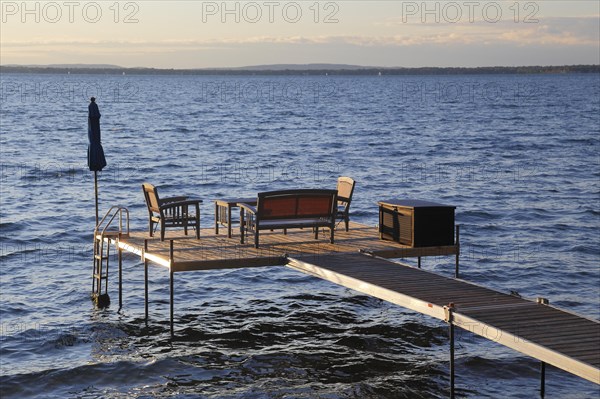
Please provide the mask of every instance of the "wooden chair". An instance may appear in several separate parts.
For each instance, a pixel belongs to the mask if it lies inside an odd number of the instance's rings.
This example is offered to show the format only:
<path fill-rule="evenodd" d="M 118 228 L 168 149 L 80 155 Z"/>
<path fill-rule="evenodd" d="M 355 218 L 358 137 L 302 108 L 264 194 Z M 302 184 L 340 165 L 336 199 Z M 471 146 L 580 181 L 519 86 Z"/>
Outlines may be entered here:
<path fill-rule="evenodd" d="M 349 212 L 355 185 L 355 181 L 349 177 L 339 177 L 337 181 L 337 193 L 338 191 L 337 199 L 338 209 L 336 218 L 340 220 L 345 222 L 345 227 L 346 231 L 349 231 Z"/>
<path fill-rule="evenodd" d="M 142 186 L 149 216 L 149 234 L 152 238 L 156 225 L 160 224 L 161 232 L 161 241 L 164 241 L 165 231 L 165 227 L 183 227 L 186 236 L 188 233 L 188 227 L 193 227 L 196 232 L 196 239 L 200 238 L 200 204 L 202 200 L 189 198 L 186 196 L 170 197 L 161 199 L 158 194 L 157 188 L 149 183 L 143 183 Z M 193 208 L 191 213 L 189 208 Z"/>

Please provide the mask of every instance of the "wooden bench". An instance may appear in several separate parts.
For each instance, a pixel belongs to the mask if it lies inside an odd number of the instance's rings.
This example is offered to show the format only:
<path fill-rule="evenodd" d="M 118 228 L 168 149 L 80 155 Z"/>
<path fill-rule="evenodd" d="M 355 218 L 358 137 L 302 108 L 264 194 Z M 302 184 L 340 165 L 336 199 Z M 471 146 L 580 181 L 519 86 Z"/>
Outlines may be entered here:
<path fill-rule="evenodd" d="M 268 230 L 283 229 L 285 233 L 288 228 L 313 228 L 316 240 L 318 237 L 318 227 L 326 227 L 330 228 L 330 242 L 334 244 L 334 234 L 337 206 L 337 190 L 307 189 L 276 191 L 259 193 L 256 206 L 244 203 L 239 204 L 240 208 L 240 223 L 241 243 L 244 243 L 245 232 L 250 232 L 254 234 L 255 248 L 259 247 L 259 234 L 261 230 Z"/>

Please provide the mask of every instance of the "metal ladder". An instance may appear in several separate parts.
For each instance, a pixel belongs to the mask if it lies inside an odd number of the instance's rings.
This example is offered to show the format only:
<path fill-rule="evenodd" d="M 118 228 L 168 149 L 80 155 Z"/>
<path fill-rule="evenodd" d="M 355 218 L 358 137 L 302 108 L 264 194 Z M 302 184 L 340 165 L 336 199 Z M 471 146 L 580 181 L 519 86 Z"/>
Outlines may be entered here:
<path fill-rule="evenodd" d="M 111 240 L 116 241 L 116 246 L 119 253 L 119 266 L 121 266 L 121 253 L 118 242 L 121 237 L 129 235 L 129 212 L 127 208 L 120 206 L 112 206 L 95 228 L 94 233 L 94 252 L 93 259 L 92 290 L 91 297 L 97 307 L 102 308 L 107 307 L 110 303 L 110 299 L 108 293 L 108 278 Z M 113 226 L 113 229 L 109 229 L 117 216 L 118 214 L 118 226 Z M 121 273 L 121 267 L 118 269 Z"/>

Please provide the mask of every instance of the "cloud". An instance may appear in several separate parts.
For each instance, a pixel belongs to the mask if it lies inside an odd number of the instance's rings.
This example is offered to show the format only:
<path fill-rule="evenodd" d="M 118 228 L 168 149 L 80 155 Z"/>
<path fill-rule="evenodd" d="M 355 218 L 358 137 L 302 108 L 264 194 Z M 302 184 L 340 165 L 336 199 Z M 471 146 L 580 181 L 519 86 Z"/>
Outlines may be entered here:
<path fill-rule="evenodd" d="M 71 47 L 80 49 L 86 47 L 97 50 L 104 48 L 125 49 L 160 49 L 164 50 L 173 49 L 213 49 L 257 44 L 290 45 L 320 45 L 347 44 L 359 47 L 409 47 L 435 44 L 440 45 L 465 45 L 483 43 L 490 45 L 512 43 L 518 45 L 599 45 L 599 39 L 582 37 L 569 32 L 558 35 L 553 34 L 543 27 L 538 28 L 513 30 L 496 33 L 480 33 L 475 35 L 468 32 L 459 32 L 446 34 L 412 35 L 392 35 L 370 36 L 349 35 L 329 36 L 308 36 L 273 37 L 265 36 L 242 38 L 230 38 L 207 40 L 126 41 L 68 40 L 18 41 L 2 42 L 2 50 L 20 48 L 40 47 L 45 49 Z"/>
<path fill-rule="evenodd" d="M 540 18 L 540 22 L 531 24 L 503 23 L 494 24 L 478 22 L 440 25 L 424 24 L 418 27 L 389 30 L 377 34 L 297 35 L 262 35 L 203 38 L 199 39 L 177 38 L 156 40 L 138 39 L 99 39 L 95 37 L 73 39 L 65 36 L 52 38 L 40 37 L 27 40 L 1 40 L 0 53 L 5 61 L 17 62 L 21 58 L 34 59 L 36 55 L 47 57 L 62 55 L 66 57 L 88 59 L 96 57 L 120 59 L 124 57 L 149 57 L 168 60 L 209 54 L 216 60 L 219 54 L 247 58 L 250 52 L 274 52 L 280 54 L 284 51 L 293 53 L 309 51 L 323 58 L 328 54 L 341 54 L 338 50 L 358 54 L 369 54 L 367 58 L 380 54 L 383 58 L 389 50 L 416 51 L 422 58 L 426 52 L 439 53 L 439 48 L 453 49 L 477 60 L 483 46 L 490 49 L 536 49 L 563 54 L 566 50 L 578 48 L 594 48 L 588 53 L 596 54 L 600 43 L 598 35 L 600 17 L 566 17 Z M 564 54 L 564 63 L 569 63 L 571 57 Z"/>
<path fill-rule="evenodd" d="M 417 29 L 403 26 L 402 32 L 396 33 L 363 35 L 357 34 L 322 35 L 272 35 L 220 37 L 216 38 L 147 40 L 138 39 L 120 40 L 99 40 L 95 38 L 82 39 L 61 38 L 2 41 L 2 48 L 50 47 L 93 47 L 97 49 L 112 47 L 117 48 L 144 49 L 148 51 L 152 49 L 205 49 L 226 48 L 231 46 L 261 44 L 290 45 L 315 45 L 348 44 L 360 47 L 396 47 L 419 46 L 431 44 L 446 45 L 468 45 L 482 43 L 489 45 L 498 44 L 533 45 L 582 45 L 586 46 L 599 45 L 600 16 L 588 17 L 557 17 L 540 19 L 539 23 L 499 23 L 495 24 L 482 22 L 449 24 L 423 24 Z"/>

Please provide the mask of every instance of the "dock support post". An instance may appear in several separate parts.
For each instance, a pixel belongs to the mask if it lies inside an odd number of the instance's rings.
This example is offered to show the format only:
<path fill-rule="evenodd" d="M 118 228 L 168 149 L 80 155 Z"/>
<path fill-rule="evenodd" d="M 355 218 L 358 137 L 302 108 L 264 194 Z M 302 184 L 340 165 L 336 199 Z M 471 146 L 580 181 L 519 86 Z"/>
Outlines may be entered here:
<path fill-rule="evenodd" d="M 118 277 L 119 283 L 118 281 L 119 299 L 119 310 L 121 310 L 122 306 L 122 259 L 123 251 L 121 247 L 120 246 L 120 242 L 121 234 L 120 232 L 116 243 L 118 250 L 118 269 L 119 267 L 118 275 L 119 273 Z"/>
<path fill-rule="evenodd" d="M 218 235 L 219 233 L 219 225 L 218 227 L 219 221 L 219 212 L 220 208 L 216 201 L 215 204 L 215 216 L 214 221 L 215 225 L 215 235 Z M 230 218 L 229 220 L 231 220 Z"/>
<path fill-rule="evenodd" d="M 450 303 L 446 306 L 444 306 L 445 314 L 445 320 L 449 325 L 450 356 L 450 365 L 449 369 L 450 379 L 450 399 L 455 399 L 455 391 L 454 387 L 455 383 L 455 364 L 454 360 L 455 356 L 455 342 L 454 329 L 453 318 L 454 304 Z"/>
<path fill-rule="evenodd" d="M 455 357 L 455 353 L 454 330 L 454 325 L 451 321 L 449 328 L 450 332 L 450 398 L 453 399 L 455 398 L 455 388 L 454 390 L 455 382 L 455 365 L 454 361 Z"/>
<path fill-rule="evenodd" d="M 418 267 L 420 270 L 421 266 L 421 256 L 419 256 L 418 259 Z"/>
<path fill-rule="evenodd" d="M 174 252 L 173 247 L 174 243 L 173 240 L 170 240 L 170 265 L 169 269 L 170 277 L 170 329 L 171 339 L 175 338 L 174 337 L 174 273 L 173 269 L 174 257 Z"/>
<path fill-rule="evenodd" d="M 543 399 L 545 396 L 545 368 L 546 364 L 542 361 L 540 364 L 540 397 Z M 543 305 L 549 305 L 549 301 L 547 298 L 539 297 L 536 299 L 536 303 Z"/>
<path fill-rule="evenodd" d="M 455 278 L 459 278 L 459 265 L 460 245 L 460 226 L 456 224 L 456 239 L 455 244 L 456 248 L 455 261 Z"/>
<path fill-rule="evenodd" d="M 145 256 L 148 248 L 148 240 L 144 238 L 144 250 L 143 254 L 144 268 L 144 272 L 145 294 L 145 317 L 146 323 L 148 320 L 148 267 L 148 262 Z"/>
<path fill-rule="evenodd" d="M 175 338 L 174 337 L 174 274 L 172 270 L 170 272 L 170 329 L 171 339 Z"/>
<path fill-rule="evenodd" d="M 545 362 L 542 361 L 540 365 L 541 376 L 540 385 L 540 397 L 543 399 L 545 396 Z"/>

